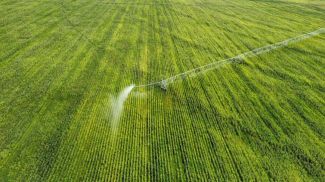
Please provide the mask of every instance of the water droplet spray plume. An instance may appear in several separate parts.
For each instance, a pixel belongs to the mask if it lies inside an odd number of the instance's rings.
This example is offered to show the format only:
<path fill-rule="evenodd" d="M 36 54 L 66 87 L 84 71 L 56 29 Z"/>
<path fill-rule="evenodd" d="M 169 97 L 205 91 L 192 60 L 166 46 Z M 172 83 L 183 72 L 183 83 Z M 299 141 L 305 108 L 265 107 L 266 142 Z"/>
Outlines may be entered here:
<path fill-rule="evenodd" d="M 119 122 L 119 120 L 121 116 L 122 115 L 124 102 L 125 102 L 128 96 L 132 90 L 135 86 L 133 83 L 132 85 L 131 85 L 127 87 L 121 92 L 119 94 L 117 98 L 113 98 L 111 108 L 112 113 L 111 114 L 112 119 L 111 122 L 111 126 L 114 133 L 117 130 Z"/>

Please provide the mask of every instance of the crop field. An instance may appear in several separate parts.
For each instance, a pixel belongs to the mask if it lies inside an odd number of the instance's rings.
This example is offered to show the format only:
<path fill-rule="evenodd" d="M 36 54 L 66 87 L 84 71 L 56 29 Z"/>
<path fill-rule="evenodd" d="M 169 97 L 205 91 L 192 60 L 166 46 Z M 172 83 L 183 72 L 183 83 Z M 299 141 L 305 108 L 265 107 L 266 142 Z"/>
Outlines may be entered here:
<path fill-rule="evenodd" d="M 255 56 L 243 57 L 241 61 L 228 64 L 168 83 L 163 90 L 159 84 L 141 87 L 208 64 L 228 59 L 252 50 L 325 28 L 325 1 L 315 0 L 122 0 L 0 0 L 0 181 L 325 181 L 325 31 L 313 36 Z"/>

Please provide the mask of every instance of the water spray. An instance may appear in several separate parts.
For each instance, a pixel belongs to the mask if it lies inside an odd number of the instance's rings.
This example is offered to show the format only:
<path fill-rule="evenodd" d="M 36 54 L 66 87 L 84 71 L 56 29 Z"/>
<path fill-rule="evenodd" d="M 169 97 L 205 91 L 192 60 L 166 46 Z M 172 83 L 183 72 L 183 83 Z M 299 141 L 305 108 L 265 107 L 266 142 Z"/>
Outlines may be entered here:
<path fill-rule="evenodd" d="M 115 131 L 117 129 L 119 122 L 118 122 L 123 111 L 123 107 L 124 103 L 126 100 L 128 96 L 132 90 L 135 86 L 133 83 L 132 85 L 131 85 L 127 87 L 121 92 L 120 93 L 117 98 L 115 98 L 112 100 L 111 111 L 112 112 L 111 115 L 112 116 L 111 121 L 113 131 Z"/>

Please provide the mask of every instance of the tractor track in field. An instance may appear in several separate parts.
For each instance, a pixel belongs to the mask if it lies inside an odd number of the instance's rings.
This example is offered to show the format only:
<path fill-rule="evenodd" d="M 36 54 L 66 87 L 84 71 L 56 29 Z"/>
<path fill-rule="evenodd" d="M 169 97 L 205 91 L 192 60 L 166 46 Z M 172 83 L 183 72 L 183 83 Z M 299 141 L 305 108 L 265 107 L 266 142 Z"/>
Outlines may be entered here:
<path fill-rule="evenodd" d="M 57 4 L 59 4 L 61 8 L 60 8 L 63 15 L 64 20 L 65 19 L 69 26 L 73 27 L 73 30 L 77 32 L 80 35 L 89 43 L 93 46 L 97 48 L 98 50 L 103 48 L 99 46 L 84 33 L 83 32 L 78 30 L 75 28 L 77 25 L 71 21 L 67 15 L 67 12 L 68 10 L 64 4 L 64 2 L 62 1 Z"/>

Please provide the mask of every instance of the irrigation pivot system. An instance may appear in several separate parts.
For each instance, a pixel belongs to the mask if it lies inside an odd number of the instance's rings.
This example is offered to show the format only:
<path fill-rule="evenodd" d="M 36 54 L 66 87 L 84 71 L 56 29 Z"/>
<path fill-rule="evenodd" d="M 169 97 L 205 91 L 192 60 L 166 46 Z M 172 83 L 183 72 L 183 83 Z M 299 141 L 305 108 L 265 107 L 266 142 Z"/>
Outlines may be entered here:
<path fill-rule="evenodd" d="M 195 68 L 190 70 L 159 81 L 141 85 L 135 86 L 134 88 L 148 87 L 153 86 L 159 86 L 166 91 L 168 84 L 172 83 L 177 80 L 185 79 L 187 77 L 193 77 L 210 70 L 215 69 L 228 64 L 234 63 L 238 63 L 242 62 L 244 58 L 254 57 L 259 55 L 276 49 L 281 48 L 300 41 L 307 39 L 325 32 L 325 28 L 321 28 L 317 30 L 309 33 L 308 33 L 295 37 L 287 39 L 283 41 L 255 49 L 254 50 L 243 53 L 234 57 L 219 61 L 215 61 L 211 63 Z"/>

